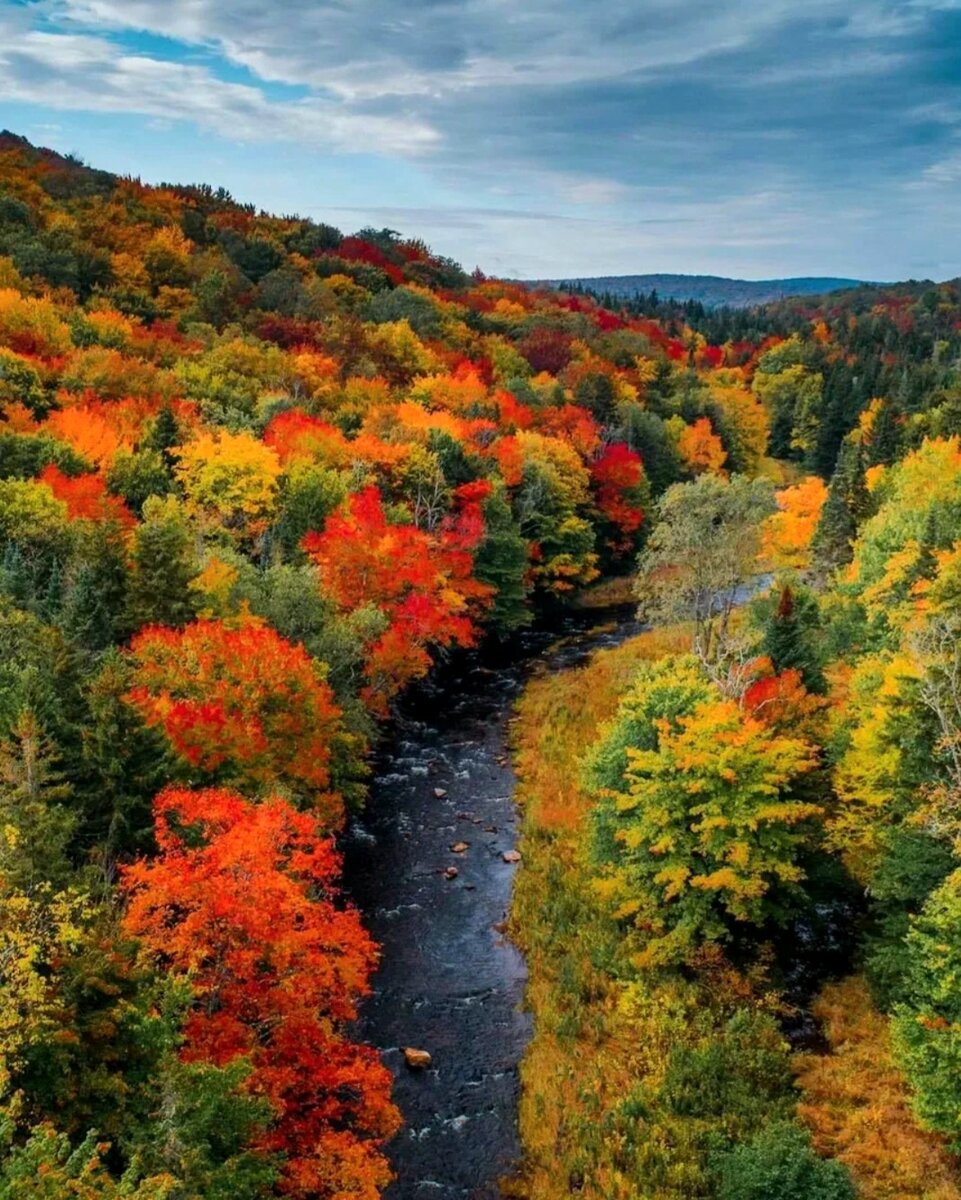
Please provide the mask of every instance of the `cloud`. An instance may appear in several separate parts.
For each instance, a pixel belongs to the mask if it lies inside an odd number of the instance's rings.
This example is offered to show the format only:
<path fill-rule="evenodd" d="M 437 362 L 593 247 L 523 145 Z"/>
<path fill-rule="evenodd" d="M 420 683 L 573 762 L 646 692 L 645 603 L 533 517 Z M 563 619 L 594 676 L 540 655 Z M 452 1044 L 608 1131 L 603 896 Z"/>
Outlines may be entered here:
<path fill-rule="evenodd" d="M 281 10 L 256 0 L 200 0 L 46 0 L 50 17 L 83 28 L 141 31 L 218 51 L 263 79 L 327 89 L 351 101 L 406 96 L 435 97 L 478 88 L 574 85 L 685 67 L 721 53 L 735 52 L 769 33 L 797 23 L 798 6 L 785 0 L 717 0 L 694 13 L 670 0 L 609 0 L 603 5 L 564 0 L 406 0 L 402 6 L 383 0 L 356 0 L 350 4 L 287 0 Z M 902 5 L 892 21 L 892 5 L 884 0 L 863 0 L 854 6 L 843 0 L 806 0 L 803 23 L 854 39 L 892 37 L 922 25 L 925 12 L 944 5 Z"/>
<path fill-rule="evenodd" d="M 439 135 L 425 122 L 407 114 L 359 114 L 318 96 L 283 102 L 271 101 L 258 87 L 221 80 L 209 68 L 128 52 L 109 40 L 85 34 L 55 33 L 24 27 L 24 11 L 4 10 L 0 16 L 0 98 L 40 104 L 57 109 L 112 113 L 135 112 L 164 121 L 185 120 L 230 139 L 251 142 L 277 140 L 293 141 L 306 145 L 398 153 L 425 152 Z"/>
<path fill-rule="evenodd" d="M 338 203 L 336 155 L 362 153 L 381 164 L 362 177 L 385 210 L 399 178 L 451 230 L 452 252 L 472 257 L 478 209 L 490 212 L 484 235 L 507 238 L 516 262 L 554 258 L 560 274 L 574 228 L 582 240 L 576 254 L 615 258 L 618 237 L 626 255 L 652 252 L 637 230 L 678 229 L 664 253 L 758 262 L 765 254 L 775 274 L 814 254 L 826 270 L 882 252 L 864 223 L 886 228 L 890 253 L 904 247 L 905 262 L 956 262 L 961 246 L 952 197 L 961 111 L 961 0 L 719 0 L 693 8 L 668 0 L 403 0 L 290 0 L 270 6 L 259 0 L 39 0 L 26 6 L 0 0 L 0 96 L 61 110 L 142 115 L 143 121 L 189 123 L 234 143 L 283 143 L 303 150 L 302 189 L 264 177 L 257 203 L 270 205 L 272 189 L 305 209 L 318 185 Z M 513 213 L 549 214 L 540 225 Z"/>

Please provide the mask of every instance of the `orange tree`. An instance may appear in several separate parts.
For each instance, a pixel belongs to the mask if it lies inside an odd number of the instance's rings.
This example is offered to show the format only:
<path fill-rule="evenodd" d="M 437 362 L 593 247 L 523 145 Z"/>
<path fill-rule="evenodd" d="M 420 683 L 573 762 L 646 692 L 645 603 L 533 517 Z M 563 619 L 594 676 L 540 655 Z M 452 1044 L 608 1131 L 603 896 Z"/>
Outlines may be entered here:
<path fill-rule="evenodd" d="M 475 615 L 489 603 L 493 588 L 473 577 L 474 553 L 485 532 L 480 503 L 490 489 L 476 483 L 459 490 L 458 511 L 429 533 L 411 524 L 390 523 L 378 490 L 373 486 L 349 497 L 340 510 L 328 519 L 322 532 L 309 533 L 301 544 L 321 572 L 321 587 L 343 613 L 369 603 L 386 618 L 387 627 L 366 648 L 366 686 L 362 695 L 374 712 L 383 714 L 390 699 L 409 681 L 423 676 L 432 664 L 431 648 L 473 644 L 476 636 Z"/>
<path fill-rule="evenodd" d="M 183 1059 L 223 1065 L 244 1057 L 253 1067 L 246 1086 L 269 1101 L 276 1117 L 258 1141 L 264 1154 L 282 1154 L 281 1187 L 287 1195 L 314 1200 L 375 1200 L 390 1174 L 380 1146 L 399 1124 L 390 1099 L 390 1075 L 371 1049 L 353 1044 L 345 1035 L 345 1024 L 356 1016 L 356 1000 L 365 993 L 377 952 L 354 910 L 337 903 L 338 853 L 313 816 L 297 812 L 276 796 L 256 805 L 227 789 L 166 790 L 154 801 L 158 857 L 137 862 L 124 869 L 122 885 L 127 898 L 125 926 L 158 965 L 189 980 L 194 998 L 183 1027 Z"/>
<path fill-rule="evenodd" d="M 181 629 L 149 626 L 134 637 L 128 650 L 134 666 L 133 683 L 127 697 L 149 726 L 161 729 L 178 755 L 216 781 L 229 780 L 271 789 L 283 786 L 308 799 L 331 826 L 342 818 L 341 798 L 330 791 L 332 758 L 343 749 L 339 710 L 322 670 L 301 645 L 293 645 L 260 620 L 249 618 L 232 626 L 218 620 L 198 620 Z"/>

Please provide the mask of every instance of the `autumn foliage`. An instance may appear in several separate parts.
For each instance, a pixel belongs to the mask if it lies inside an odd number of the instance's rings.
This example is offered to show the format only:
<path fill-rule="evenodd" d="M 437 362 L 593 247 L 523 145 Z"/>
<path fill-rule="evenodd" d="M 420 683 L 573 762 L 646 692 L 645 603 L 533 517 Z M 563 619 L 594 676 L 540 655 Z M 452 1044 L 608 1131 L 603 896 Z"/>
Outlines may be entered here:
<path fill-rule="evenodd" d="M 65 503 L 69 517 L 73 519 L 84 519 L 108 525 L 114 525 L 121 529 L 128 529 L 135 524 L 135 519 L 122 501 L 108 493 L 103 478 L 94 474 L 67 476 L 56 465 L 49 465 L 39 476 L 40 481 L 49 487 L 55 498 Z"/>
<path fill-rule="evenodd" d="M 389 523 L 378 491 L 371 487 L 351 497 L 342 510 L 329 519 L 322 533 L 309 534 L 302 545 L 320 570 L 321 586 L 343 611 L 372 604 L 386 619 L 386 628 L 366 647 L 366 698 L 375 711 L 383 712 L 387 703 L 406 683 L 425 674 L 431 665 L 430 647 L 470 646 L 477 635 L 476 618 L 490 598 L 490 589 L 472 577 L 473 553 L 484 533 L 479 503 L 486 491 L 481 485 L 468 486 L 459 493 L 457 511 L 432 534 L 413 525 Z"/>
<path fill-rule="evenodd" d="M 213 779 L 226 778 L 269 790 L 283 784 L 303 796 L 329 825 L 335 825 L 341 817 L 340 799 L 329 791 L 332 746 L 339 733 L 339 711 L 323 673 L 301 646 L 291 644 L 263 623 L 249 619 L 232 626 L 216 620 L 199 620 L 180 630 L 148 626 L 132 640 L 129 652 L 134 665 L 133 684 L 127 697 L 149 725 L 160 728 L 178 755 Z"/>
<path fill-rule="evenodd" d="M 284 1153 L 283 1190 L 288 1196 L 375 1199 L 390 1176 L 380 1146 L 397 1126 L 397 1115 L 389 1100 L 390 1076 L 372 1051 L 348 1041 L 344 1032 L 366 987 L 377 954 L 355 911 L 336 902 L 340 861 L 330 839 L 324 836 L 315 817 L 297 812 L 276 796 L 256 804 L 227 789 L 166 790 L 155 801 L 157 857 L 132 864 L 124 871 L 123 888 L 128 900 L 124 926 L 165 969 L 189 978 L 194 1000 L 184 1028 L 183 1058 L 224 1064 L 244 1055 L 254 1066 L 249 1086 L 269 1100 L 275 1116 L 261 1144 L 262 1151 Z"/>
<path fill-rule="evenodd" d="M 272 216 L 210 187 L 150 187 L 0 134 L 0 941 L 0 1191 L 160 1200 L 177 1198 L 373 1200 L 388 1180 L 383 1145 L 397 1125 L 385 1072 L 350 1027 L 378 953 L 336 888 L 345 805 L 363 804 L 368 753 L 406 689 L 445 657 L 611 596 L 639 598 L 649 633 L 579 670 L 532 683 L 518 734 L 529 820 L 516 919 L 529 953 L 536 1044 L 523 1070 L 528 1200 L 733 1198 L 799 1195 L 850 1200 L 849 1172 L 866 1196 L 953 1198 L 957 1185 L 936 1137 L 957 1135 L 958 856 L 961 851 L 961 417 L 961 292 L 957 283 L 878 286 L 736 311 L 640 295 L 624 300 L 485 278 L 386 228 L 349 234 L 305 218 Z M 843 908 L 866 982 L 826 991 L 819 1010 L 834 1052 L 804 1066 L 803 1130 L 782 1031 L 793 953 L 826 914 Z"/>

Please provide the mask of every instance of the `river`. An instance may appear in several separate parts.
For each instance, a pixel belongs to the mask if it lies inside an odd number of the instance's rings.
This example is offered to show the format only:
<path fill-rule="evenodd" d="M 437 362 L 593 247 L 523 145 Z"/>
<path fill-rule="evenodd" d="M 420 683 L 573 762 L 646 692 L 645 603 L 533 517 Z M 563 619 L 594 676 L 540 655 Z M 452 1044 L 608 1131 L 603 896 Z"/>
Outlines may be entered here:
<path fill-rule="evenodd" d="M 396 1177 L 384 1200 L 494 1200 L 500 1179 L 517 1164 L 520 1152 L 517 1132 L 518 1066 L 530 1035 L 530 1017 L 521 1009 L 526 976 L 523 957 L 503 935 L 516 866 L 502 857 L 516 846 L 518 820 L 507 740 L 509 717 L 519 691 L 531 670 L 559 671 L 580 663 L 597 649 L 620 643 L 639 629 L 630 612 L 570 617 L 552 631 L 526 633 L 501 651 L 465 656 L 404 706 L 389 743 L 379 757 L 367 807 L 351 827 L 345 848 L 347 889 L 382 949 L 382 962 L 359 1022 L 359 1037 L 377 1047 L 396 1078 L 394 1096 L 405 1125 L 388 1149 Z M 423 1048 L 433 1057 L 429 1069 L 414 1071 L 405 1066 L 403 1047 Z"/>

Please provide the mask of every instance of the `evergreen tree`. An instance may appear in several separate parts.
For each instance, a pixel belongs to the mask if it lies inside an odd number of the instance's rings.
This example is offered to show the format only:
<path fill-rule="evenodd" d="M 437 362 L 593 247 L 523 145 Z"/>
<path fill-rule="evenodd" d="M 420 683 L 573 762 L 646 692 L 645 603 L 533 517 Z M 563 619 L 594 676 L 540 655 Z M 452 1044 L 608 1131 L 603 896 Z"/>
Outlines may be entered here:
<path fill-rule="evenodd" d="M 72 790 L 58 769 L 57 755 L 52 743 L 45 735 L 35 713 L 25 708 L 17 718 L 9 739 L 0 744 L 0 875 L 4 885 L 29 894 L 45 882 L 59 888 L 71 875 L 66 852 L 75 820 L 64 804 Z"/>
<path fill-rule="evenodd" d="M 826 684 L 817 649 L 817 638 L 819 625 L 817 602 L 809 592 L 786 585 L 781 589 L 777 604 L 772 609 L 765 625 L 761 646 L 763 653 L 770 658 L 778 673 L 791 669 L 799 671 L 805 686 L 809 691 L 821 694 L 825 691 Z"/>
<path fill-rule="evenodd" d="M 180 505 L 172 498 L 149 497 L 145 503 L 142 522 L 135 530 L 131 552 L 132 566 L 128 596 L 127 611 L 129 627 L 135 630 L 147 624 L 163 624 L 180 628 L 196 616 L 196 598 L 189 586 L 197 571 L 192 535 Z"/>
<path fill-rule="evenodd" d="M 526 579 L 528 551 L 526 542 L 522 536 L 502 487 L 490 495 L 483 505 L 487 533 L 475 556 L 475 573 L 478 579 L 494 587 L 496 591 L 489 619 L 493 632 L 502 637 L 530 623 L 531 615 L 527 602 L 529 588 Z"/>
<path fill-rule="evenodd" d="M 111 614 L 99 589 L 95 570 L 90 564 L 84 563 L 78 569 L 69 590 L 63 607 L 62 628 L 69 639 L 84 650 L 93 651 L 105 648 L 111 642 L 113 633 L 113 622 Z"/>
<path fill-rule="evenodd" d="M 32 574 L 17 543 L 11 541 L 6 544 L 0 569 L 0 589 L 17 605 L 22 608 L 29 608 L 35 596 L 35 591 Z"/>
<path fill-rule="evenodd" d="M 859 443 L 847 438 L 841 447 L 827 498 L 811 545 L 816 568 L 822 576 L 851 561 L 853 554 L 852 548 L 858 525 L 870 512 L 871 500 L 865 484 L 863 453 Z"/>
<path fill-rule="evenodd" d="M 111 878 L 117 857 L 150 850 L 152 843 L 152 799 L 166 781 L 177 775 L 177 767 L 162 734 L 146 727 L 124 698 L 131 685 L 130 668 L 118 650 L 112 649 L 105 654 L 96 675 L 86 684 L 83 694 L 85 710 L 79 758 L 76 768 L 75 805 L 79 821 L 76 838 L 84 854 L 94 850 L 105 875 Z"/>
<path fill-rule="evenodd" d="M 874 417 L 870 439 L 866 448 L 866 466 L 889 465 L 898 457 L 901 438 L 901 427 L 898 413 L 893 405 L 886 401 L 879 406 Z"/>
<path fill-rule="evenodd" d="M 168 470 L 172 470 L 176 462 L 176 458 L 171 452 L 172 448 L 180 444 L 182 439 L 178 423 L 172 410 L 168 405 L 160 410 L 148 435 L 144 439 L 143 448 L 155 450 L 160 453 Z"/>
<path fill-rule="evenodd" d="M 94 652 L 103 651 L 124 634 L 127 602 L 128 576 L 123 543 L 111 527 L 97 525 L 85 546 L 82 560 L 74 575 L 63 604 L 61 624 L 67 636 L 83 650 Z"/>
<path fill-rule="evenodd" d="M 46 619 L 53 622 L 57 620 L 63 605 L 63 585 L 62 572 L 59 559 L 54 559 L 51 568 L 47 584 L 46 593 L 43 605 L 43 613 Z"/>

